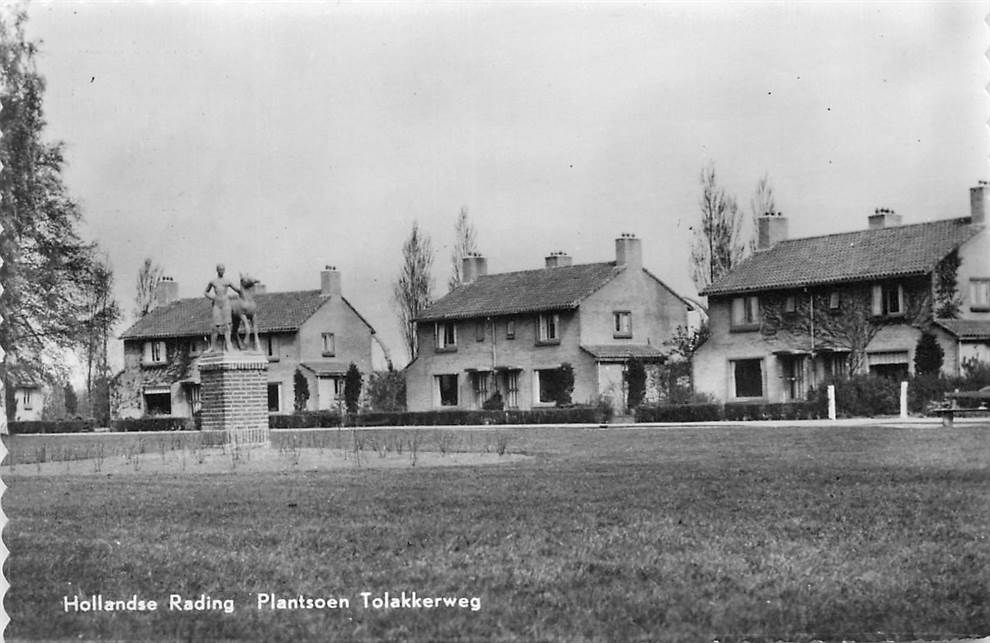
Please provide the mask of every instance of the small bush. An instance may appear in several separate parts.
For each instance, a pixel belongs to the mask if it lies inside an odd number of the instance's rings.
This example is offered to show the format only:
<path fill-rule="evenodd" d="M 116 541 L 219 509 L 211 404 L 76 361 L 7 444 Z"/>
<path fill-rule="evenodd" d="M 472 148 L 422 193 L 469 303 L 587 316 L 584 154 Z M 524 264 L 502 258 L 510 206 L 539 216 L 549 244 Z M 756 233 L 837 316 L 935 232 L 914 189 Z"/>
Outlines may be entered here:
<path fill-rule="evenodd" d="M 651 406 L 642 406 L 637 409 L 635 417 L 637 422 L 679 422 L 718 421 L 723 419 L 723 409 L 721 404 L 713 403 L 703 403 L 701 404 L 674 404 Z"/>

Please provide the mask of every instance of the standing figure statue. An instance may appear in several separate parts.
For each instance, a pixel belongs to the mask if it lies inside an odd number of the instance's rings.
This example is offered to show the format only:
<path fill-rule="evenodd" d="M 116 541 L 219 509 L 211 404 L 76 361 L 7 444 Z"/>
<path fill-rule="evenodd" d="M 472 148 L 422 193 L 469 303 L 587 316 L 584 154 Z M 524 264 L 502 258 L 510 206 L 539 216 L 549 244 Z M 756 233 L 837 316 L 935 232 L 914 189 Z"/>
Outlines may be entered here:
<path fill-rule="evenodd" d="M 209 351 L 214 353 L 217 349 L 217 340 L 219 332 L 223 331 L 224 339 L 223 352 L 232 350 L 231 337 L 231 306 L 227 288 L 231 289 L 240 295 L 240 289 L 224 278 L 225 268 L 223 264 L 216 264 L 217 277 L 209 282 L 203 294 L 212 301 L 212 317 L 213 323 Z"/>
<path fill-rule="evenodd" d="M 240 280 L 241 289 L 239 298 L 233 299 L 231 303 L 231 323 L 233 340 L 239 350 L 246 349 L 248 339 L 253 335 L 253 343 L 255 352 L 261 352 L 260 342 L 258 334 L 256 314 L 257 306 L 254 289 L 260 281 L 249 276 L 241 275 Z M 239 332 L 243 329 L 243 339 Z"/>

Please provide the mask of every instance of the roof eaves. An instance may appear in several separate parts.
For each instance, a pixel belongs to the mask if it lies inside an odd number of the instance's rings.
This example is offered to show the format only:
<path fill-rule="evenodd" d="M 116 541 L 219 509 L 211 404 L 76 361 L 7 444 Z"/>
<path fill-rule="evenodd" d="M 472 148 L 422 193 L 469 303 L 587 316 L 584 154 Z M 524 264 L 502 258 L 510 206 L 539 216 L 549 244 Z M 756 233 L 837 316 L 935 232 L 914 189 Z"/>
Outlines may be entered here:
<path fill-rule="evenodd" d="M 931 268 L 910 270 L 878 272 L 832 279 L 818 280 L 808 280 L 786 281 L 766 285 L 740 286 L 717 288 L 706 287 L 699 294 L 705 296 L 717 296 L 750 292 L 762 292 L 816 286 L 838 285 L 864 281 L 902 277 L 919 276 L 929 274 L 932 270 Z"/>
<path fill-rule="evenodd" d="M 470 319 L 482 317 L 496 317 L 539 312 L 552 312 L 564 310 L 572 310 L 579 307 L 579 299 L 571 302 L 514 308 L 505 308 L 474 311 L 467 313 L 456 312 L 437 315 L 429 315 L 417 317 L 413 321 L 422 322 Z"/>

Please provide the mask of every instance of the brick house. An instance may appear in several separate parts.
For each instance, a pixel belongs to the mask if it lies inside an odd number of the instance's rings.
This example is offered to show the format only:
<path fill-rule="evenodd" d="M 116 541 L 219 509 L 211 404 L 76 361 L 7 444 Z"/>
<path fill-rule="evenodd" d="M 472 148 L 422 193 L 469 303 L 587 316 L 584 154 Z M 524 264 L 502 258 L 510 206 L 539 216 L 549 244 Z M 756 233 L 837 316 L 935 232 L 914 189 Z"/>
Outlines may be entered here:
<path fill-rule="evenodd" d="M 257 318 L 262 349 L 268 358 L 267 405 L 270 412 L 292 412 L 294 408 L 294 374 L 298 368 L 306 378 L 309 394 L 307 410 L 334 408 L 343 395 L 343 377 L 352 361 L 365 376 L 372 370 L 372 342 L 377 340 L 374 329 L 341 294 L 341 276 L 337 270 L 328 266 L 321 274 L 321 288 L 317 290 L 267 293 L 260 285 L 256 286 Z M 208 348 L 212 322 L 210 301 L 203 296 L 178 300 L 178 284 L 167 277 L 157 285 L 156 307 L 121 335 L 124 345 L 124 370 L 115 377 L 115 416 L 136 417 L 147 415 L 191 416 L 200 406 L 199 356 Z"/>
<path fill-rule="evenodd" d="M 575 265 L 569 256 L 558 251 L 545 258 L 545 268 L 487 275 L 487 260 L 479 255 L 464 258 L 463 284 L 433 304 L 417 318 L 418 356 L 406 369 L 407 405 L 411 411 L 438 409 L 478 409 L 497 392 L 507 408 L 525 409 L 554 404 L 550 397 L 550 380 L 565 362 L 571 364 L 574 374 L 573 402 L 596 402 L 600 395 L 610 395 L 617 403 L 622 397 L 624 367 L 630 355 L 653 361 L 664 354 L 663 343 L 672 336 L 677 326 L 686 326 L 690 304 L 643 267 L 641 241 L 632 235 L 624 235 L 615 241 L 615 261 Z"/>
<path fill-rule="evenodd" d="M 923 330 L 933 333 L 945 352 L 943 372 L 957 375 L 968 357 L 990 362 L 990 232 L 986 223 L 990 186 L 983 182 L 971 189 L 971 216 L 902 226 L 899 214 L 880 208 L 870 216 L 867 230 L 787 240 L 787 218 L 772 214 L 760 217 L 758 247 L 754 255 L 701 292 L 708 296 L 711 338 L 696 352 L 693 365 L 696 390 L 726 401 L 763 400 L 772 402 L 803 399 L 810 389 L 831 378 L 859 371 L 899 377 L 913 372 L 915 348 Z"/>

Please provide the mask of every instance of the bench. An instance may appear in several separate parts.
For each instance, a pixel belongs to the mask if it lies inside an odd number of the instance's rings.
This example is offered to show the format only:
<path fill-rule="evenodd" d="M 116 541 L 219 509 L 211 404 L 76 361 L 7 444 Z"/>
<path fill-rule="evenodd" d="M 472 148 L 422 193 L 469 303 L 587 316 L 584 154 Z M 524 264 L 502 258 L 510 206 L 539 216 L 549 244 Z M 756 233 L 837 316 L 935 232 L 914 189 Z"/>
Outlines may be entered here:
<path fill-rule="evenodd" d="M 945 405 L 933 409 L 933 412 L 942 417 L 942 427 L 951 427 L 955 416 L 968 414 L 987 413 L 990 400 L 990 385 L 977 391 L 961 392 L 958 391 L 946 394 L 947 401 Z M 976 400 L 981 402 L 980 406 L 975 408 L 971 407 L 961 407 L 957 404 L 959 399 L 963 399 Z"/>

